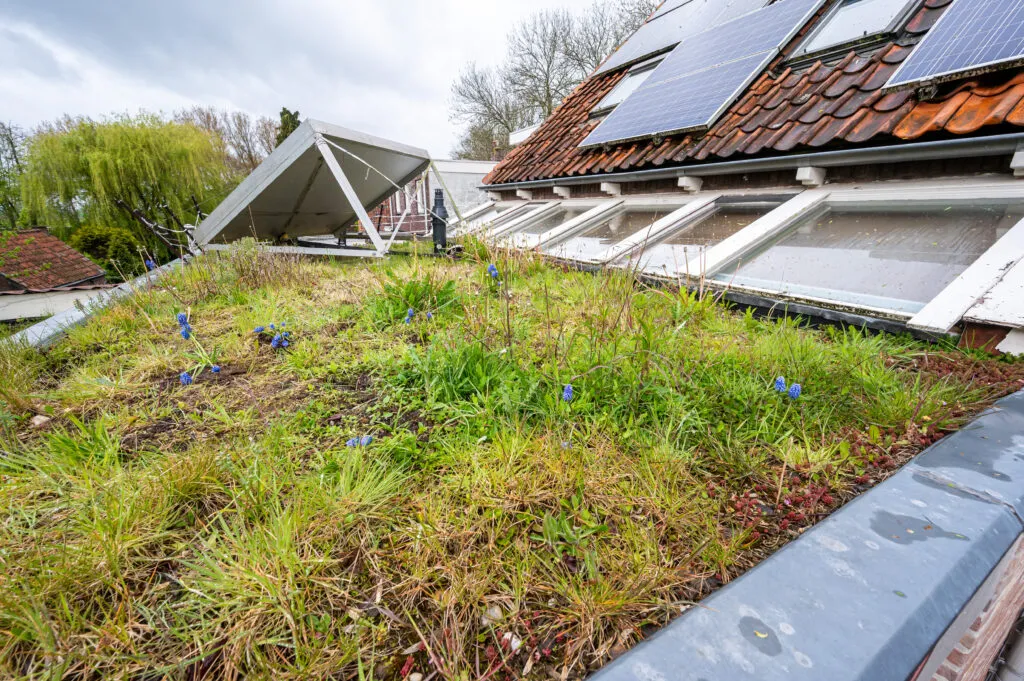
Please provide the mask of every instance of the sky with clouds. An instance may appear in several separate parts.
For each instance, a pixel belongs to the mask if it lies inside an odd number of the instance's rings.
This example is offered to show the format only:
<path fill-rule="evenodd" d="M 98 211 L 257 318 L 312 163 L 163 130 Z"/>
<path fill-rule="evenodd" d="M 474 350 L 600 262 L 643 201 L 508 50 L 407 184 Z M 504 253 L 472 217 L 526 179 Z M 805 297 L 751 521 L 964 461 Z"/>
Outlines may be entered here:
<path fill-rule="evenodd" d="M 0 119 L 28 128 L 66 114 L 100 117 L 110 113 L 173 110 L 199 103 L 275 117 L 283 105 L 302 114 L 428 149 L 436 158 L 446 157 L 455 143 L 459 126 L 448 119 L 448 97 L 451 82 L 466 63 L 497 64 L 504 56 L 506 35 L 515 22 L 544 7 L 564 7 L 576 12 L 594 0 L 177 0 L 9 0 L 0 6 Z"/>

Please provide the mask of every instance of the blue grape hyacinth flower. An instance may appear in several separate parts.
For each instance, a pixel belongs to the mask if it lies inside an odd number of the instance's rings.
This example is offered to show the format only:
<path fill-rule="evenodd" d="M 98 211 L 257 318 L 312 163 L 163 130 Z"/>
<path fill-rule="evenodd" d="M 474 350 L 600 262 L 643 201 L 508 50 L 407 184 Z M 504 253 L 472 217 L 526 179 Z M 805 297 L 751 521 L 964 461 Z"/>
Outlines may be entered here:
<path fill-rule="evenodd" d="M 213 365 L 211 368 L 211 372 L 215 374 L 219 374 L 221 371 L 221 367 L 218 365 Z"/>
<path fill-rule="evenodd" d="M 795 400 L 799 398 L 802 392 L 802 388 L 800 384 L 795 383 L 789 388 L 788 395 L 791 399 Z"/>
<path fill-rule="evenodd" d="M 370 445 L 374 440 L 373 436 L 367 435 L 361 438 L 359 442 L 360 446 L 366 447 Z"/>
<path fill-rule="evenodd" d="M 148 272 L 156 269 L 157 265 L 153 260 L 145 259 L 144 264 Z"/>
<path fill-rule="evenodd" d="M 257 326 L 256 328 L 255 326 L 253 333 L 256 334 L 260 334 L 264 332 L 266 327 L 262 326 Z"/>
<path fill-rule="evenodd" d="M 567 384 L 564 388 L 562 394 L 562 400 L 565 402 L 571 402 L 574 396 L 574 390 L 572 384 Z"/>
<path fill-rule="evenodd" d="M 187 314 L 183 312 L 179 312 L 176 316 L 177 323 L 181 326 L 188 326 L 188 318 Z"/>
<path fill-rule="evenodd" d="M 410 324 L 415 314 L 414 308 L 409 308 L 406 316 L 404 320 L 404 324 Z"/>
<path fill-rule="evenodd" d="M 281 334 L 276 334 L 272 339 L 271 343 L 271 347 L 275 349 L 280 348 L 283 340 Z"/>
<path fill-rule="evenodd" d="M 775 381 L 774 385 L 774 389 L 778 392 L 782 393 L 787 391 L 787 385 L 784 377 L 779 376 Z"/>
<path fill-rule="evenodd" d="M 493 263 L 488 265 L 487 271 L 490 276 L 494 279 L 498 279 L 499 273 L 497 267 Z"/>
<path fill-rule="evenodd" d="M 182 372 L 179 377 L 180 382 L 183 386 L 187 386 L 193 384 L 193 377 L 187 372 Z"/>
<path fill-rule="evenodd" d="M 186 327 L 181 327 L 180 333 L 183 339 L 189 340 L 191 336 L 191 332 L 190 328 Z"/>
<path fill-rule="evenodd" d="M 352 448 L 357 447 L 359 444 L 359 439 L 357 438 L 352 438 L 346 441 L 346 446 Z"/>
<path fill-rule="evenodd" d="M 431 320 L 433 319 L 433 315 L 432 313 L 428 311 L 426 314 L 426 318 L 427 320 Z"/>

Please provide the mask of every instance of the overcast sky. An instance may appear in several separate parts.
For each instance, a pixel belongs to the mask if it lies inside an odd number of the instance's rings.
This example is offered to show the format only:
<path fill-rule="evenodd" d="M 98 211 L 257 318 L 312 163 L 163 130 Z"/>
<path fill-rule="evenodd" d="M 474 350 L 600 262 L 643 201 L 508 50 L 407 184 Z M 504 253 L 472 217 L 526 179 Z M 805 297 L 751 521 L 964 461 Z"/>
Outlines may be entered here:
<path fill-rule="evenodd" d="M 437 158 L 448 157 L 459 128 L 448 119 L 448 86 L 465 63 L 495 64 L 503 58 L 506 32 L 518 20 L 543 7 L 584 8 L 593 0 L 204 0 L 8 0 L 0 5 L 0 119 L 30 128 L 66 113 L 98 117 L 114 112 L 169 111 L 194 104 L 209 104 L 276 117 L 282 106 L 300 110 L 302 117 L 313 117 L 428 149 Z"/>

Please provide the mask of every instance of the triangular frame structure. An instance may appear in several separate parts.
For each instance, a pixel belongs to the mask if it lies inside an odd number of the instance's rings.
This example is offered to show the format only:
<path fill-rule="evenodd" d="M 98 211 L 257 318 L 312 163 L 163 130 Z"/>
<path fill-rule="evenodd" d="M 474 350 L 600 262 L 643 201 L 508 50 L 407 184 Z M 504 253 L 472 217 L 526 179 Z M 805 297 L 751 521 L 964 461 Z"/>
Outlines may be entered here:
<path fill-rule="evenodd" d="M 195 240 L 200 247 L 214 248 L 249 235 L 264 241 L 280 242 L 285 237 L 339 235 L 358 219 L 374 249 L 357 248 L 316 249 L 338 255 L 377 257 L 385 255 L 390 245 L 377 231 L 368 212 L 425 171 L 430 162 L 429 153 L 424 150 L 308 118 L 236 188 L 196 229 Z"/>

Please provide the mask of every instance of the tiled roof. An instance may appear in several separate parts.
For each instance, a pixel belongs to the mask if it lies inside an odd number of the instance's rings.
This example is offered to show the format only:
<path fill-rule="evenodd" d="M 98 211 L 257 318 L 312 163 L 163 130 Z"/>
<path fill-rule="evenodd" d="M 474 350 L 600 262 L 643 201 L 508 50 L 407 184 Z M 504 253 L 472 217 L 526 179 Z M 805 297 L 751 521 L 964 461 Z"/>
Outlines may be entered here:
<path fill-rule="evenodd" d="M 50 234 L 43 228 L 35 228 L 16 232 L 0 233 L 0 274 L 20 287 L 28 289 L 51 289 L 81 282 L 104 276 L 104 271 L 85 256 Z"/>
<path fill-rule="evenodd" d="M 870 144 L 891 144 L 931 136 L 967 135 L 996 126 L 1024 126 L 1024 72 L 1014 70 L 992 73 L 943 87 L 940 97 L 920 102 L 912 89 L 882 94 L 884 84 L 953 0 L 926 0 L 897 39 L 863 55 L 853 51 L 837 61 L 815 63 L 798 70 L 780 67 L 786 57 L 780 57 L 703 136 L 677 135 L 659 141 L 643 140 L 606 148 L 578 149 L 578 145 L 598 123 L 588 118 L 591 110 L 618 83 L 625 71 L 599 75 L 581 84 L 526 142 L 517 147 L 483 180 L 495 184 L 633 170 L 711 161 Z"/>

